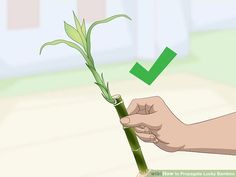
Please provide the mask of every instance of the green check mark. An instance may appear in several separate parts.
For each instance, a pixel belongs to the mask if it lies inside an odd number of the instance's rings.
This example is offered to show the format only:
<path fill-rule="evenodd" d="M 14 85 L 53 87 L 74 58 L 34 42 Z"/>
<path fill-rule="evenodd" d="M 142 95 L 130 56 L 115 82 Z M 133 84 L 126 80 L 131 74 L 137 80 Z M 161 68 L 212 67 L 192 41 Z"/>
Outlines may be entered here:
<path fill-rule="evenodd" d="M 174 58 L 177 54 L 169 48 L 167 46 L 162 53 L 155 62 L 152 66 L 150 70 L 149 71 L 144 68 L 143 66 L 138 63 L 135 64 L 129 72 L 138 78 L 146 83 L 146 84 L 151 85 L 153 82 L 162 72 Z"/>

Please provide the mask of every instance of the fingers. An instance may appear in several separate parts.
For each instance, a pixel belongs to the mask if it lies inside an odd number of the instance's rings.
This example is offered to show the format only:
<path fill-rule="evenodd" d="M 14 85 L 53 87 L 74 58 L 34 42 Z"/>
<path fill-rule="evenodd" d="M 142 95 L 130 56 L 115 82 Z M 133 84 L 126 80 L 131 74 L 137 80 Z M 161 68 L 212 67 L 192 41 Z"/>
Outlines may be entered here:
<path fill-rule="evenodd" d="M 161 124 L 161 119 L 157 118 L 157 115 L 155 114 L 142 115 L 140 114 L 133 114 L 135 115 L 131 115 L 123 118 L 119 121 L 124 125 L 122 126 L 129 127 L 136 127 L 143 126 L 148 127 L 148 128 L 157 130 L 161 128 L 162 122 Z"/>
<path fill-rule="evenodd" d="M 158 141 L 156 137 L 152 134 L 138 133 L 135 134 L 142 140 L 142 141 L 150 143 L 155 143 L 156 142 L 157 144 Z"/>
<path fill-rule="evenodd" d="M 127 108 L 129 114 L 136 114 L 140 112 L 145 112 L 146 114 L 146 106 L 149 105 L 148 100 L 148 98 L 140 98 L 138 99 L 133 99 L 130 104 L 128 108 L 128 110 Z"/>
<path fill-rule="evenodd" d="M 141 98 L 137 99 L 133 99 L 128 107 L 128 110 L 127 108 L 129 115 L 135 114 L 139 114 L 138 113 L 142 112 L 142 114 L 150 114 L 150 110 L 152 112 L 154 112 L 154 110 L 151 110 L 155 107 L 152 105 L 157 105 L 157 106 L 161 104 L 163 101 L 160 97 L 154 96 L 156 97 Z"/>
<path fill-rule="evenodd" d="M 147 119 L 147 116 L 145 115 L 133 114 L 135 115 L 131 115 L 123 118 L 119 121 L 126 127 L 132 127 L 143 126 L 147 125 L 145 123 L 145 119 Z"/>
<path fill-rule="evenodd" d="M 149 128 L 147 127 L 142 128 L 138 127 L 136 127 L 134 128 L 137 133 L 142 133 L 151 134 L 151 132 Z"/>
<path fill-rule="evenodd" d="M 159 141 L 156 135 L 154 134 L 153 133 L 148 127 L 140 128 L 141 127 L 136 127 L 134 128 L 137 135 L 138 136 L 139 134 L 140 138 L 139 136 L 140 140 L 142 137 L 142 140 L 146 137 L 147 138 L 150 134 L 152 139 L 153 135 L 155 137 L 154 141 L 148 141 L 153 143 L 156 144 L 159 142 Z M 144 137 L 141 136 L 143 135 Z"/>
<path fill-rule="evenodd" d="M 138 104 L 137 103 L 137 102 L 134 98 L 134 101 L 133 99 L 127 109 L 129 115 L 138 113 L 140 109 Z"/>

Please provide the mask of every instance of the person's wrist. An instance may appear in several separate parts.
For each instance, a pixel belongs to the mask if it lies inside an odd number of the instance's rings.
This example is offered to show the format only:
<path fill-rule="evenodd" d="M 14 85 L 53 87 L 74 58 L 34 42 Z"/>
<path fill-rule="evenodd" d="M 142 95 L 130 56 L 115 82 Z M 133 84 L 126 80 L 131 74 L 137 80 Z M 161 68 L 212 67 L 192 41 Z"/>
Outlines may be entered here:
<path fill-rule="evenodd" d="M 185 128 L 184 145 L 182 151 L 186 151 L 190 152 L 197 148 L 198 147 L 197 145 L 199 142 L 199 127 L 194 124 L 188 124 L 188 126 L 187 124 Z"/>
<path fill-rule="evenodd" d="M 192 135 L 194 135 L 193 131 L 192 126 L 191 124 L 183 124 L 183 129 L 181 143 L 182 141 L 182 145 L 180 151 L 188 151 L 191 146 L 192 142 L 194 138 L 194 136 Z"/>

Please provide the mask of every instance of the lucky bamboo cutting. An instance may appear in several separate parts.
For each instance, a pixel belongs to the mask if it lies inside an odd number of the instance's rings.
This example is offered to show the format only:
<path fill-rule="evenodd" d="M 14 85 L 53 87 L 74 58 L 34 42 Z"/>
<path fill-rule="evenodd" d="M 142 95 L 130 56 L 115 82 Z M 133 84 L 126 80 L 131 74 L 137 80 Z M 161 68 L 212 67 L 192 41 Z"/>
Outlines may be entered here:
<path fill-rule="evenodd" d="M 73 12 L 75 24 L 75 27 L 65 22 L 64 23 L 64 28 L 67 35 L 72 41 L 61 39 L 54 40 L 46 43 L 42 46 L 40 50 L 40 55 L 45 46 L 52 45 L 65 44 L 77 50 L 82 55 L 85 60 L 87 68 L 90 70 L 95 80 L 95 84 L 99 87 L 105 100 L 114 106 L 120 118 L 127 116 L 128 114 L 121 96 L 119 95 L 112 96 L 110 91 L 108 82 L 105 82 L 103 74 L 99 74 L 96 68 L 94 60 L 92 56 L 91 49 L 91 33 L 94 27 L 100 24 L 109 22 L 117 18 L 123 17 L 130 20 L 132 19 L 126 15 L 122 14 L 112 16 L 103 20 L 96 21 L 86 30 L 85 20 L 83 18 L 82 24 Z M 148 173 L 148 168 L 145 161 L 142 151 L 137 138 L 133 129 L 124 127 L 124 130 L 128 141 L 136 162 L 137 166 L 139 170 L 140 174 L 144 175 Z"/>

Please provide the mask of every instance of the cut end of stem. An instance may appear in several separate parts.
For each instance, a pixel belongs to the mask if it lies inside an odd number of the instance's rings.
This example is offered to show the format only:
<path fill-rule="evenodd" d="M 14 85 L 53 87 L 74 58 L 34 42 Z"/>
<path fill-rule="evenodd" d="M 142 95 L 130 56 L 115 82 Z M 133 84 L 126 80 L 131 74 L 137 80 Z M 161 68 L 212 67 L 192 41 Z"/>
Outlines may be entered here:
<path fill-rule="evenodd" d="M 114 106 L 116 106 L 123 102 L 122 98 L 120 94 L 115 94 L 117 95 L 113 95 L 112 97 L 115 101 Z"/>

